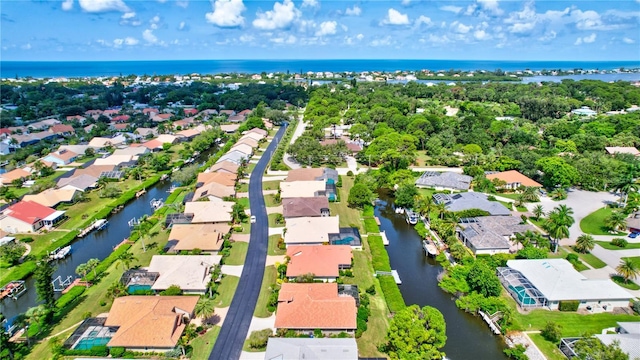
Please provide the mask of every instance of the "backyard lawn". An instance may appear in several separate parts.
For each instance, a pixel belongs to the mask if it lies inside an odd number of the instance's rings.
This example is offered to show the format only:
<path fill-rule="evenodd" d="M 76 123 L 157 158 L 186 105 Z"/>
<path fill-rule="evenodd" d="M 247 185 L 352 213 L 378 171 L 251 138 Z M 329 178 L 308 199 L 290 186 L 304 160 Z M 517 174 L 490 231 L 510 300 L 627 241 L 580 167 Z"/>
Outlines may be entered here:
<path fill-rule="evenodd" d="M 604 207 L 590 214 L 584 218 L 580 222 L 580 227 L 583 232 L 588 234 L 599 235 L 612 235 L 605 227 L 605 218 L 612 214 L 613 209 L 608 207 Z M 625 233 L 618 233 L 618 235 L 625 235 Z"/>
<path fill-rule="evenodd" d="M 243 265 L 247 254 L 248 247 L 248 243 L 243 241 L 236 241 L 231 243 L 231 248 L 229 256 L 224 260 L 224 265 Z"/>
<path fill-rule="evenodd" d="M 264 196 L 265 206 L 268 207 L 275 207 L 281 205 L 281 203 L 276 202 L 275 195 L 273 194 L 269 194 Z"/>
<path fill-rule="evenodd" d="M 217 294 L 214 299 L 215 307 L 220 308 L 224 308 L 229 306 L 232 300 L 239 282 L 239 277 L 235 276 L 227 275 L 223 275 L 217 290 Z"/>
<path fill-rule="evenodd" d="M 282 182 L 280 181 L 266 181 L 262 183 L 262 186 L 263 190 L 278 190 L 279 188 L 279 184 Z"/>
<path fill-rule="evenodd" d="M 205 334 L 196 338 L 197 339 L 192 340 L 190 344 L 193 348 L 193 352 L 191 358 L 193 360 L 208 360 L 211 352 L 214 346 L 219 333 L 221 328 L 219 326 L 215 326 Z"/>
<path fill-rule="evenodd" d="M 567 360 L 563 353 L 559 350 L 557 345 L 544 339 L 541 334 L 537 333 L 530 333 L 528 335 L 535 344 L 545 356 L 549 360 Z"/>
<path fill-rule="evenodd" d="M 254 312 L 254 316 L 261 318 L 266 318 L 272 315 L 268 310 L 267 305 L 272 292 L 270 288 L 276 283 L 277 276 L 277 272 L 275 266 L 266 266 L 264 274 L 260 292 Z"/>
<path fill-rule="evenodd" d="M 631 260 L 631 261 L 635 266 L 636 269 L 640 269 L 640 256 L 637 256 L 633 257 L 625 257 L 621 259 L 626 260 Z"/>
<path fill-rule="evenodd" d="M 364 229 L 362 225 L 360 211 L 356 209 L 348 207 L 347 200 L 349 191 L 353 185 L 353 179 L 348 176 L 342 176 L 342 182 L 343 186 L 339 189 L 341 202 L 330 202 L 329 204 L 331 216 L 339 215 L 339 227 L 357 227 L 361 233 Z"/>
<path fill-rule="evenodd" d="M 591 253 L 583 253 L 577 252 L 571 247 L 570 249 L 572 253 L 574 253 L 578 255 L 580 259 L 588 264 L 595 269 L 599 269 L 605 267 L 606 263 Z"/>
<path fill-rule="evenodd" d="M 286 252 L 286 250 L 282 250 L 278 248 L 278 243 L 281 238 L 281 235 L 277 234 L 269 236 L 268 241 L 268 255 L 271 256 L 280 255 L 284 255 Z"/>

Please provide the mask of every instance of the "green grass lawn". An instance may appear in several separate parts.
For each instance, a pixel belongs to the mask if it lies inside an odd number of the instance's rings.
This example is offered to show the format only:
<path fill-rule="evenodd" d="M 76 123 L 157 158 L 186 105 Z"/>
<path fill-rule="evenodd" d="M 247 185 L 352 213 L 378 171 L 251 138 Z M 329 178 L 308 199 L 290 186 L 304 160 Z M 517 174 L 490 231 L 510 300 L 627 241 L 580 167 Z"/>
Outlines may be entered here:
<path fill-rule="evenodd" d="M 284 227 L 285 225 L 284 220 L 281 224 L 277 224 L 276 221 L 277 216 L 278 218 L 278 214 L 274 214 L 269 214 L 268 217 L 268 223 L 269 227 L 273 227 L 275 228 L 280 227 Z"/>
<path fill-rule="evenodd" d="M 427 155 L 425 150 L 418 150 L 420 151 L 416 151 L 416 166 L 421 167 L 426 166 L 426 161 L 430 159 L 431 157 L 428 155 Z"/>
<path fill-rule="evenodd" d="M 250 203 L 249 198 L 238 198 L 237 201 L 238 203 L 243 205 L 245 209 L 249 209 L 250 207 Z"/>
<path fill-rule="evenodd" d="M 239 183 L 239 185 L 237 191 L 239 193 L 244 193 L 249 191 L 249 184 L 247 183 Z"/>
<path fill-rule="evenodd" d="M 287 251 L 279 249 L 277 245 L 282 235 L 276 234 L 274 235 L 269 236 L 268 241 L 268 255 L 272 256 L 279 255 L 284 255 Z"/>
<path fill-rule="evenodd" d="M 613 208 L 604 207 L 590 214 L 584 218 L 580 222 L 580 227 L 583 232 L 588 234 L 599 235 L 612 235 L 605 227 L 604 223 L 605 219 L 613 212 Z M 618 233 L 618 235 L 625 235 L 625 233 Z"/>
<path fill-rule="evenodd" d="M 253 170 L 256 166 L 258 164 L 254 163 L 250 163 L 247 165 L 246 172 L 247 174 L 251 174 Z"/>
<path fill-rule="evenodd" d="M 577 254 L 581 260 L 585 262 L 595 269 L 599 269 L 605 267 L 606 263 L 591 253 L 583 253 L 577 252 L 572 248 L 574 247 L 570 247 L 570 252 L 573 253 Z"/>
<path fill-rule="evenodd" d="M 214 299 L 215 303 L 215 307 L 224 308 L 229 306 L 232 300 L 239 282 L 239 277 L 235 276 L 228 275 L 224 275 L 219 284 L 217 291 L 218 293 Z"/>
<path fill-rule="evenodd" d="M 329 203 L 331 216 L 339 215 L 339 227 L 357 227 L 361 233 L 364 229 L 361 222 L 361 214 L 359 210 L 348 207 L 347 200 L 349 191 L 353 185 L 353 179 L 347 176 L 342 176 L 343 187 L 339 188 L 338 189 L 341 201 L 336 203 L 334 202 Z"/>
<path fill-rule="evenodd" d="M 281 203 L 276 202 L 274 194 L 269 194 L 264 196 L 265 206 L 268 207 L 275 207 L 281 205 Z"/>
<path fill-rule="evenodd" d="M 626 260 L 631 260 L 631 261 L 635 266 L 638 269 L 640 269 L 640 256 L 637 256 L 633 257 L 625 257 L 621 259 Z"/>
<path fill-rule="evenodd" d="M 231 244 L 231 248 L 229 256 L 224 261 L 225 265 L 243 265 L 247 254 L 248 246 L 247 242 L 240 241 L 236 241 Z"/>
<path fill-rule="evenodd" d="M 615 250 L 636 249 L 640 249 L 640 243 L 628 243 L 628 245 L 624 248 L 613 245 L 609 242 L 601 241 L 596 241 L 596 243 L 605 249 L 610 250 Z"/>
<path fill-rule="evenodd" d="M 520 194 L 516 193 L 498 193 L 494 195 L 514 200 L 518 200 Z"/>
<path fill-rule="evenodd" d="M 562 352 L 559 349 L 557 345 L 553 343 L 548 341 L 542 337 L 542 335 L 534 333 L 527 334 L 544 355 L 547 360 L 566 360 L 566 358 Z"/>
<path fill-rule="evenodd" d="M 279 188 L 279 184 L 282 182 L 280 181 L 266 181 L 262 183 L 262 186 L 263 190 L 278 190 Z"/>
<path fill-rule="evenodd" d="M 266 318 L 272 315 L 268 310 L 267 306 L 269 299 L 271 295 L 271 291 L 270 287 L 276 283 L 277 276 L 277 272 L 275 266 L 266 266 L 264 274 L 263 279 L 259 296 L 254 312 L 254 316 L 261 318 Z"/>
<path fill-rule="evenodd" d="M 612 275 L 612 281 L 613 281 L 620 286 L 621 286 L 630 290 L 640 290 L 640 286 L 635 283 L 636 282 L 630 281 L 626 282 L 623 277 L 618 275 L 614 275 L 613 277 Z"/>
<path fill-rule="evenodd" d="M 192 340 L 190 344 L 193 348 L 193 352 L 191 358 L 193 360 L 208 360 L 210 354 L 214 346 L 219 333 L 221 328 L 219 326 L 215 326 L 205 334 L 196 338 L 197 339 Z"/>

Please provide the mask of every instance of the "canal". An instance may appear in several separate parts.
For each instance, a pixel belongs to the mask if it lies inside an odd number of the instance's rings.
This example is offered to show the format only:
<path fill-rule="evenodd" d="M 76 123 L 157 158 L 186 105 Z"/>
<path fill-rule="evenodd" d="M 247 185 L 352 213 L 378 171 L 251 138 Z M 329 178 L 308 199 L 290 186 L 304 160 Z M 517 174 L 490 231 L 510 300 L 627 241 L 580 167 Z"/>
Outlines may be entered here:
<path fill-rule="evenodd" d="M 150 205 L 152 198 L 166 200 L 171 184 L 170 180 L 165 180 L 157 183 L 148 189 L 145 194 L 132 200 L 119 212 L 108 217 L 109 225 L 101 231 L 93 231 L 83 238 L 77 239 L 71 243 L 71 254 L 62 260 L 55 261 L 56 270 L 53 276 L 55 280 L 59 275 L 63 280 L 71 275 L 72 281 L 79 276 L 75 272 L 78 265 L 86 262 L 92 258 L 104 259 L 112 252 L 114 247 L 130 235 L 131 230 L 128 225 L 128 221 L 134 218 L 138 219 L 145 215 L 151 215 L 154 211 Z M 16 300 L 6 298 L 2 303 L 1 311 L 8 319 L 26 311 L 30 307 L 36 306 L 38 302 L 35 287 L 34 277 L 30 277 L 26 280 L 27 292 Z"/>
<path fill-rule="evenodd" d="M 386 193 L 379 193 L 380 199 L 375 206 L 375 215 L 380 219 L 380 230 L 385 231 L 390 244 L 386 248 L 390 258 L 391 268 L 398 271 L 402 283 L 399 287 L 407 305 L 416 304 L 422 307 L 428 305 L 436 308 L 442 312 L 446 322 L 447 341 L 443 350 L 449 359 L 455 360 L 472 359 L 508 359 L 503 353 L 505 346 L 501 338 L 493 335 L 486 324 L 480 319 L 458 309 L 452 296 L 439 288 L 437 277 L 444 269 L 432 258 L 426 257 L 422 249 L 421 240 L 414 228 L 406 222 L 404 215 L 396 214 L 392 206 L 392 200 Z"/>

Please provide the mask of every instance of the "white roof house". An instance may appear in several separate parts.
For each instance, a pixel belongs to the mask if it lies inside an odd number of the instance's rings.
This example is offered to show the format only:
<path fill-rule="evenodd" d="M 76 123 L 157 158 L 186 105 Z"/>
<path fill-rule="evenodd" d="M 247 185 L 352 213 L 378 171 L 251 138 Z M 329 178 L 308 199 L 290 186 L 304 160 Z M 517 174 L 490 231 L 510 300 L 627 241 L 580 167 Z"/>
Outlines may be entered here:
<path fill-rule="evenodd" d="M 234 202 L 222 201 L 200 201 L 196 202 L 186 202 L 185 207 L 184 214 L 194 214 L 194 217 L 190 223 L 209 223 L 230 222 L 232 219 L 231 213 Z"/>
<path fill-rule="evenodd" d="M 324 192 L 326 189 L 326 183 L 322 180 L 317 181 L 304 181 L 282 182 L 280 184 L 281 194 L 281 198 L 309 197 L 314 197 L 319 196 L 319 192 Z"/>
<path fill-rule="evenodd" d="M 219 264 L 222 257 L 218 255 L 154 255 L 151 260 L 150 265 L 146 269 L 150 272 L 158 272 L 159 276 L 151 288 L 157 291 L 161 291 L 166 289 L 173 285 L 177 285 L 187 294 L 204 294 L 211 277 L 210 272 L 212 267 Z"/>
<path fill-rule="evenodd" d="M 567 301 L 576 300 L 580 301 L 580 308 L 600 308 L 605 311 L 610 311 L 615 307 L 625 307 L 633 296 L 609 279 L 589 279 L 574 269 L 573 265 L 564 259 L 519 259 L 507 261 L 507 267 L 498 268 L 499 275 L 503 284 L 521 306 L 540 307 L 547 307 L 551 309 L 557 309 L 560 301 Z"/>
<path fill-rule="evenodd" d="M 355 338 L 269 338 L 264 359 L 267 360 L 300 360 L 305 359 L 309 360 L 318 359 L 347 360 L 358 360 L 358 354 L 357 344 Z"/>
<path fill-rule="evenodd" d="M 285 220 L 285 224 L 286 232 L 284 236 L 284 241 L 287 245 L 319 245 L 329 243 L 329 234 L 337 234 L 340 232 L 338 215 L 330 217 L 308 217 L 290 218 Z"/>

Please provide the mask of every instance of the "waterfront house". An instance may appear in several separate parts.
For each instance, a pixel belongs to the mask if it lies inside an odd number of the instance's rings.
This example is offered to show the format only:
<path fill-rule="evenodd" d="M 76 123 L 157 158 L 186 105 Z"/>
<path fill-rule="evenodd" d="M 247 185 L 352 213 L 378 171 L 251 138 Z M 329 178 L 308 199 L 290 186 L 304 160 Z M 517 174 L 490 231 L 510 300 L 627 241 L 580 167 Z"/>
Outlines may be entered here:
<path fill-rule="evenodd" d="M 436 193 L 433 196 L 434 201 L 438 204 L 444 203 L 447 211 L 455 212 L 473 209 L 477 209 L 485 211 L 489 213 L 489 215 L 495 215 L 506 216 L 511 215 L 511 211 L 499 202 L 488 200 L 488 196 L 485 194 L 473 192 L 465 192 L 467 193 L 449 194 Z"/>
<path fill-rule="evenodd" d="M 290 280 L 294 280 L 299 276 L 307 274 L 314 274 L 314 280 L 319 280 L 325 282 L 334 282 L 340 275 L 340 270 L 351 268 L 352 258 L 351 246 L 346 245 L 303 245 L 299 246 L 288 246 L 286 253 L 289 258 L 286 275 Z"/>
<path fill-rule="evenodd" d="M 298 169 L 294 169 L 289 171 L 285 180 L 285 182 L 310 181 L 321 181 L 337 183 L 338 179 L 338 174 L 335 169 L 323 168 L 300 168 Z"/>
<path fill-rule="evenodd" d="M 627 354 L 629 359 L 640 359 L 640 344 L 638 340 L 640 337 L 640 322 L 617 322 L 617 326 L 614 328 L 603 329 L 602 334 L 597 334 L 593 335 L 605 346 L 611 346 L 616 342 L 622 353 Z M 577 355 L 575 351 L 575 343 L 584 338 L 578 337 L 573 337 L 571 338 L 562 338 L 559 347 L 561 352 L 569 359 L 577 358 Z"/>
<path fill-rule="evenodd" d="M 116 167 L 113 165 L 97 165 L 93 164 L 85 168 L 74 169 L 68 177 L 69 178 L 74 178 L 78 177 L 82 175 L 89 175 L 98 179 L 106 174 L 114 172 Z"/>
<path fill-rule="evenodd" d="M 227 121 L 231 123 L 240 123 L 245 121 L 246 119 L 246 117 L 239 115 L 230 115 L 232 116 L 228 116 Z"/>
<path fill-rule="evenodd" d="M 87 174 L 83 174 L 75 177 L 70 177 L 62 178 L 57 182 L 56 187 L 60 189 L 76 189 L 83 192 L 97 187 L 98 177 Z"/>
<path fill-rule="evenodd" d="M 222 124 L 224 125 L 220 125 L 220 129 L 224 132 L 230 134 L 236 132 L 241 125 L 239 124 Z"/>
<path fill-rule="evenodd" d="M 239 165 L 243 163 L 244 161 L 248 160 L 249 156 L 246 154 L 240 151 L 234 150 L 230 150 L 230 151 L 226 153 L 222 156 L 219 158 L 218 162 L 223 161 L 229 161 L 235 163 Z"/>
<path fill-rule="evenodd" d="M 253 133 L 260 135 L 263 139 L 264 138 L 268 136 L 268 131 L 263 129 L 257 128 L 253 128 L 249 130 L 242 133 L 245 135 Z"/>
<path fill-rule="evenodd" d="M 355 338 L 283 338 L 269 337 L 267 345 L 264 360 L 271 360 L 277 359 L 286 360 L 319 359 L 346 360 L 358 360 L 358 353 L 357 344 Z"/>
<path fill-rule="evenodd" d="M 443 190 L 452 191 L 468 190 L 473 179 L 471 176 L 450 172 L 445 172 L 425 171 L 416 181 L 415 183 L 417 187 L 433 188 L 436 190 Z"/>
<path fill-rule="evenodd" d="M 328 217 L 301 217 L 285 219 L 285 226 L 286 232 L 284 235 L 284 241 L 287 247 L 294 245 L 321 245 L 330 243 L 330 234 L 340 234 L 339 219 L 338 215 Z"/>
<path fill-rule="evenodd" d="M 105 165 L 117 167 L 117 168 L 124 167 L 128 167 L 135 166 L 138 160 L 134 160 L 134 155 L 125 155 L 127 154 L 117 155 L 113 154 L 103 158 L 99 158 L 94 161 L 93 165 L 98 166 L 105 166 Z"/>
<path fill-rule="evenodd" d="M 640 151 L 638 151 L 638 149 L 634 147 L 605 147 L 606 152 L 611 155 L 620 154 L 629 154 L 634 156 L 638 156 L 640 155 Z"/>
<path fill-rule="evenodd" d="M 353 332 L 356 328 L 356 316 L 357 310 L 356 301 L 351 295 L 338 295 L 338 284 L 334 283 L 282 283 L 278 296 L 278 303 L 274 328 L 279 329 L 284 329 L 298 331 L 313 331 L 317 329 L 326 332 L 336 333 L 343 332 Z"/>
<path fill-rule="evenodd" d="M 260 145 L 258 141 L 249 137 L 245 138 L 244 138 L 237 141 L 236 144 L 237 145 L 243 144 L 248 145 L 254 149 L 259 147 L 259 145 Z"/>
<path fill-rule="evenodd" d="M 153 255 L 149 266 L 144 269 L 149 272 L 158 273 L 159 276 L 151 287 L 155 292 L 163 291 L 173 285 L 178 285 L 184 294 L 201 295 L 206 293 L 208 283 L 211 281 L 211 271 L 213 267 L 219 264 L 222 257 L 218 255 L 206 254 L 208 255 Z"/>
<path fill-rule="evenodd" d="M 253 150 L 254 150 L 251 146 L 244 144 L 240 143 L 242 144 L 236 144 L 232 147 L 231 147 L 230 151 L 238 151 L 245 154 L 246 158 L 250 158 L 253 154 Z"/>
<path fill-rule="evenodd" d="M 571 263 L 564 259 L 519 259 L 507 261 L 506 266 L 497 268 L 499 278 L 503 285 L 518 304 L 524 308 L 546 308 L 550 310 L 557 310 L 561 301 L 579 301 L 578 309 L 582 309 L 600 312 L 605 311 L 610 312 L 617 307 L 628 307 L 632 295 L 609 279 L 589 279 L 575 269 Z"/>
<path fill-rule="evenodd" d="M 258 141 L 262 140 L 265 137 L 255 132 L 248 132 L 239 139 L 241 139 L 250 138 L 255 140 Z"/>
<path fill-rule="evenodd" d="M 522 224 L 522 219 L 512 216 L 484 216 L 481 217 L 461 219 L 457 231 L 459 239 L 476 255 L 485 254 L 508 253 L 517 251 L 517 248 L 510 241 L 515 234 L 524 232 L 528 230 L 534 230 L 534 227 L 528 224 Z"/>
<path fill-rule="evenodd" d="M 207 198 L 211 201 L 215 198 L 222 200 L 222 199 L 235 196 L 235 185 L 228 186 L 215 182 L 210 182 L 200 187 L 196 188 L 192 201 L 197 201 L 202 198 Z"/>
<path fill-rule="evenodd" d="M 137 161 L 141 155 L 143 155 L 149 153 L 150 151 L 149 149 L 143 146 L 130 146 L 125 148 L 117 149 L 111 154 L 115 156 L 120 155 L 127 156 L 131 156 L 133 161 Z"/>
<path fill-rule="evenodd" d="M 201 201 L 197 202 L 187 202 L 185 205 L 184 215 L 190 214 L 192 217 L 191 223 L 195 224 L 198 223 L 230 223 L 232 220 L 232 208 L 235 203 L 227 201 Z"/>
<path fill-rule="evenodd" d="M 17 168 L 15 169 L 7 172 L 3 174 L 0 174 L 0 181 L 2 185 L 11 185 L 12 182 L 17 179 L 21 179 L 24 181 L 28 179 L 31 175 L 31 173 L 21 168 Z"/>
<path fill-rule="evenodd" d="M 330 216 L 329 202 L 327 197 L 295 197 L 293 198 L 282 198 L 283 215 L 285 218 L 306 217 L 311 217 Z"/>
<path fill-rule="evenodd" d="M 502 189 L 515 190 L 522 186 L 527 187 L 535 187 L 539 188 L 543 186 L 542 185 L 526 176 L 515 170 L 511 170 L 507 171 L 487 174 L 486 178 L 490 180 L 497 179 L 505 182 L 506 185 L 499 187 Z"/>
<path fill-rule="evenodd" d="M 197 128 L 187 129 L 177 132 L 177 135 L 184 141 L 190 141 L 194 139 L 197 136 L 202 133 L 202 130 Z"/>
<path fill-rule="evenodd" d="M 280 183 L 281 198 L 287 198 L 306 197 L 304 198 L 321 196 L 325 197 L 325 193 L 326 187 L 325 181 L 319 180 L 315 180 L 313 181 L 300 181 L 288 182 L 284 181 Z"/>
<path fill-rule="evenodd" d="M 211 172 L 222 172 L 232 174 L 237 174 L 239 166 L 239 165 L 234 162 L 228 161 L 222 160 L 224 161 L 219 161 L 210 167 Z"/>
<path fill-rule="evenodd" d="M 73 188 L 68 188 L 64 189 L 48 189 L 36 194 L 29 195 L 25 195 L 23 198 L 24 201 L 32 201 L 47 207 L 54 208 L 61 204 L 70 204 L 75 203 L 82 192 L 78 190 Z"/>
<path fill-rule="evenodd" d="M 237 175 L 231 173 L 225 172 L 207 172 L 203 173 L 199 173 L 197 177 L 196 183 L 196 187 L 200 187 L 207 184 L 212 183 L 217 183 L 224 186 L 235 186 Z"/>
<path fill-rule="evenodd" d="M 187 224 L 174 223 L 171 228 L 167 246 L 167 251 L 179 252 L 182 251 L 191 251 L 198 249 L 206 253 L 211 253 L 216 254 L 222 247 L 224 240 L 224 235 L 230 232 L 231 226 L 225 223 L 219 223 L 213 224 L 209 223 Z"/>
<path fill-rule="evenodd" d="M 104 324 L 107 327 L 117 329 L 114 335 L 107 344 L 108 347 L 123 347 L 129 350 L 145 352 L 150 351 L 164 352 L 174 349 L 180 339 L 189 319 L 194 318 L 194 310 L 199 298 L 195 296 L 124 296 L 115 299 Z"/>
<path fill-rule="evenodd" d="M 56 224 L 64 218 L 64 211 L 57 211 L 53 209 L 35 202 L 23 200 L 8 207 L 0 213 L 0 229 L 8 233 L 28 233 L 35 232 L 44 227 L 50 229 Z"/>
<path fill-rule="evenodd" d="M 148 149 L 153 152 L 161 151 L 163 148 L 163 143 L 157 139 L 152 139 L 141 144 L 143 148 L 144 147 Z"/>
<path fill-rule="evenodd" d="M 178 142 L 178 137 L 174 135 L 166 134 L 161 134 L 155 139 L 158 141 L 162 143 L 163 144 L 165 143 L 174 144 Z"/>
<path fill-rule="evenodd" d="M 59 150 L 49 154 L 43 158 L 43 160 L 57 164 L 59 166 L 67 165 L 73 162 L 77 159 L 79 155 L 71 151 L 67 150 Z"/>

